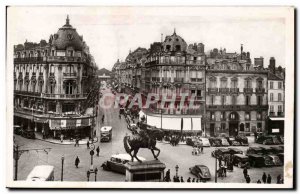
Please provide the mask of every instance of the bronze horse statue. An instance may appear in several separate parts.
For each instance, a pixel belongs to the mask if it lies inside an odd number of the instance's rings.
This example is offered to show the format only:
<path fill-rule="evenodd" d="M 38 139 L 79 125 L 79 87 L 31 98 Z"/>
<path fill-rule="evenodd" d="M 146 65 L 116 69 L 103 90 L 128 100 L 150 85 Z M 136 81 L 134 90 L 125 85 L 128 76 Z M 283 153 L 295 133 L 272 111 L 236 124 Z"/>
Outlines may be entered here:
<path fill-rule="evenodd" d="M 158 160 L 158 157 L 160 153 L 160 149 L 156 147 L 156 137 L 160 134 L 158 133 L 163 133 L 159 130 L 149 130 L 143 129 L 145 130 L 140 130 L 140 132 L 129 136 L 130 135 L 125 136 L 123 140 L 124 144 L 124 147 L 126 151 L 131 157 L 131 161 L 133 161 L 135 157 L 137 161 L 142 162 L 137 156 L 137 154 L 140 148 L 146 148 L 150 149 L 155 159 Z M 154 151 L 158 151 L 157 155 L 156 153 L 155 155 Z M 132 153 L 133 151 L 133 155 Z"/>

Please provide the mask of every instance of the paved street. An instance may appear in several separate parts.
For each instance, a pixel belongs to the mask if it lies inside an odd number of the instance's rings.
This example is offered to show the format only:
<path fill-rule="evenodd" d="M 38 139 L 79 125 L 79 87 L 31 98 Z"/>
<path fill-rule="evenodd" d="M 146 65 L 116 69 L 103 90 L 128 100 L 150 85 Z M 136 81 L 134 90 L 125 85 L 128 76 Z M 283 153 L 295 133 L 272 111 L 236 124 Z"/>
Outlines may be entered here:
<path fill-rule="evenodd" d="M 64 145 L 54 144 L 38 140 L 30 140 L 16 135 L 15 139 L 17 144 L 21 145 L 20 149 L 33 148 L 52 148 L 48 154 L 42 150 L 38 152 L 34 151 L 26 152 L 22 154 L 19 161 L 18 176 L 18 180 L 24 180 L 35 165 L 48 164 L 55 166 L 55 180 L 59 181 L 61 176 L 61 157 L 64 156 L 64 181 L 86 181 L 87 177 L 86 173 L 90 166 L 91 159 L 86 145 L 80 145 L 79 147 L 75 147 L 72 145 Z M 131 132 L 127 130 L 125 118 L 123 117 L 119 119 L 119 109 L 101 109 L 100 107 L 98 114 L 96 125 L 96 135 L 99 136 L 99 130 L 101 126 L 108 125 L 113 126 L 113 141 L 106 143 L 96 143 L 96 148 L 99 144 L 101 150 L 100 153 L 100 157 L 94 156 L 94 164 L 99 170 L 97 177 L 97 181 L 124 181 L 126 176 L 108 171 L 105 171 L 100 167 L 103 162 L 109 159 L 112 154 L 121 153 L 125 153 L 125 150 L 123 146 L 123 138 L 125 134 Z M 212 175 L 211 181 L 214 181 L 215 158 L 211 157 L 211 152 L 216 148 L 205 148 L 204 153 L 199 156 L 193 156 L 191 153 L 192 147 L 185 145 L 179 145 L 174 147 L 169 144 L 162 143 L 158 143 L 157 147 L 162 150 L 159 159 L 166 164 L 167 168 L 171 170 L 171 179 L 175 174 L 175 167 L 178 163 L 179 169 L 178 175 L 183 177 L 185 181 L 189 177 L 193 178 L 194 176 L 188 172 L 190 167 L 196 164 L 203 164 L 208 166 Z M 249 174 L 251 178 L 251 182 L 255 182 L 260 179 L 264 171 L 272 176 L 272 182 L 276 182 L 277 175 L 283 173 L 283 167 L 273 167 L 271 168 L 252 168 L 248 170 Z M 218 182 L 245 182 L 241 168 L 234 167 L 234 172 L 227 172 L 227 177 L 223 179 L 218 179 Z M 151 151 L 147 149 L 140 149 L 138 155 L 151 160 L 153 159 Z M 78 156 L 80 160 L 79 168 L 77 169 L 74 164 L 76 156 Z M 105 115 L 104 124 L 101 123 L 101 118 L 103 114 Z M 241 147 L 239 148 L 245 151 L 248 147 Z M 91 180 L 94 180 L 94 175 L 92 175 Z M 110 92 L 108 89 L 104 92 Z"/>

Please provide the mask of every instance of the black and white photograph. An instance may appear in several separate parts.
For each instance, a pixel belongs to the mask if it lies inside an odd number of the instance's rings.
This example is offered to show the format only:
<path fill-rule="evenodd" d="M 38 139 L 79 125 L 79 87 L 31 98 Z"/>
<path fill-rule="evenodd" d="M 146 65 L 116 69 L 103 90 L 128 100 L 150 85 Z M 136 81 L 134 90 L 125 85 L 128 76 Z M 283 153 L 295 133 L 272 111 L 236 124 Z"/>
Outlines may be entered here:
<path fill-rule="evenodd" d="M 175 189 L 230 188 L 290 189 L 294 187 L 294 81 L 295 77 L 294 30 L 294 6 L 267 7 L 233 6 L 224 7 L 174 6 L 6 6 L 7 41 L 6 48 L 7 134 L 7 165 L 6 186 L 10 188 L 157 188 Z"/>

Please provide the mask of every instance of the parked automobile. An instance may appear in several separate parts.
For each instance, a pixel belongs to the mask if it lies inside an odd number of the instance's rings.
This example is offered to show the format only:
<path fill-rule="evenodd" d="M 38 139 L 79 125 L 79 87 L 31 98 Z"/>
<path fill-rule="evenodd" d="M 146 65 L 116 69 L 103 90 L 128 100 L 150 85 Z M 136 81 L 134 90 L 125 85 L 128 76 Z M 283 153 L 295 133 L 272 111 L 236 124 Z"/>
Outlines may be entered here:
<path fill-rule="evenodd" d="M 217 138 L 220 139 L 221 143 L 221 145 L 226 147 L 229 146 L 230 146 L 230 145 L 226 138 L 222 137 L 223 138 Z"/>
<path fill-rule="evenodd" d="M 219 147 L 222 146 L 222 143 L 220 139 L 212 137 L 209 138 L 209 139 L 211 146 L 215 147 Z"/>
<path fill-rule="evenodd" d="M 247 155 L 249 159 L 249 163 L 251 167 L 263 167 L 265 166 L 264 162 L 265 164 L 264 157 L 262 155 L 254 154 L 249 154 Z"/>
<path fill-rule="evenodd" d="M 236 136 L 235 140 L 240 143 L 241 146 L 248 146 L 249 145 L 248 140 L 248 139 L 244 134 L 240 134 Z"/>
<path fill-rule="evenodd" d="M 273 162 L 275 166 L 282 166 L 283 164 L 283 163 L 277 155 L 271 155 L 273 154 L 267 156 L 271 157 Z"/>
<path fill-rule="evenodd" d="M 190 172 L 198 178 L 198 179 L 203 180 L 210 180 L 211 178 L 211 176 L 210 171 L 208 167 L 204 165 L 196 165 L 194 166 L 190 168 L 189 167 Z"/>
<path fill-rule="evenodd" d="M 17 125 L 15 125 L 13 126 L 14 130 L 14 134 L 19 135 L 23 134 L 22 133 L 22 129 L 21 126 Z"/>
<path fill-rule="evenodd" d="M 269 147 L 271 148 L 273 153 L 276 154 L 283 153 L 284 151 L 283 147 L 279 146 L 272 146 L 274 147 Z"/>
<path fill-rule="evenodd" d="M 129 154 L 116 154 L 111 156 L 110 160 L 108 160 L 101 165 L 101 168 L 102 166 L 104 170 L 117 172 L 118 173 L 124 174 L 126 173 L 126 169 L 125 164 L 132 160 Z M 139 156 L 137 157 L 142 161 L 146 161 L 144 160 L 146 159 Z M 134 159 L 135 162 L 138 160 Z"/>
<path fill-rule="evenodd" d="M 250 168 L 249 157 L 241 154 L 234 154 L 233 157 L 233 165 L 234 165 L 240 168 L 244 168 L 245 167 Z"/>
<path fill-rule="evenodd" d="M 35 134 L 34 130 L 22 130 L 21 136 L 26 137 L 24 138 L 35 139 Z"/>
<path fill-rule="evenodd" d="M 267 145 L 277 145 L 281 144 L 279 140 L 278 140 L 276 136 L 266 135 L 268 136 L 262 135 L 258 137 L 256 141 L 256 143 Z"/>
<path fill-rule="evenodd" d="M 200 140 L 202 140 L 203 147 L 210 147 L 211 146 L 208 138 L 201 137 Z"/>
<path fill-rule="evenodd" d="M 253 154 L 263 155 L 263 151 L 261 147 L 249 147 L 246 152 L 246 155 Z"/>
<path fill-rule="evenodd" d="M 282 145 L 283 143 L 284 145 L 284 137 L 280 135 L 278 138 Z"/>
<path fill-rule="evenodd" d="M 214 149 L 211 153 L 211 156 L 214 157 L 219 158 L 219 156 L 220 156 L 223 155 L 221 156 L 230 155 L 230 153 L 229 149 L 225 148 L 219 148 L 215 150 Z"/>
<path fill-rule="evenodd" d="M 283 164 L 284 164 L 284 153 L 281 153 L 277 154 L 277 155 Z"/>
<path fill-rule="evenodd" d="M 229 151 L 231 155 L 238 154 L 243 154 L 243 151 L 237 148 L 228 148 Z"/>
<path fill-rule="evenodd" d="M 262 153 L 265 155 L 273 154 L 273 149 L 270 147 L 259 147 L 262 149 Z"/>
<path fill-rule="evenodd" d="M 229 142 L 230 146 L 240 146 L 241 144 L 237 141 L 236 141 L 234 137 L 227 137 L 227 141 Z"/>

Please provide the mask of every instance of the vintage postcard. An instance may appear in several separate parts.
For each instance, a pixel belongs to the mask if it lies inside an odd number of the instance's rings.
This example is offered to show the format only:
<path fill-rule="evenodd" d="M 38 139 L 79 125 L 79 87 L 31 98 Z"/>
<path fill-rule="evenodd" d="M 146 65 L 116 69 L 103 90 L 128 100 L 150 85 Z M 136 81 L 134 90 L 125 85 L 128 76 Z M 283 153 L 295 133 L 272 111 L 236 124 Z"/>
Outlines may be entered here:
<path fill-rule="evenodd" d="M 294 159 L 294 63 L 294 10 L 293 6 L 277 7 L 176 7 L 172 6 L 156 7 L 53 6 L 7 6 L 7 58 L 6 62 L 7 90 L 7 188 L 161 188 L 168 189 L 222 188 L 243 189 L 250 188 L 273 189 L 293 189 L 295 166 Z"/>

